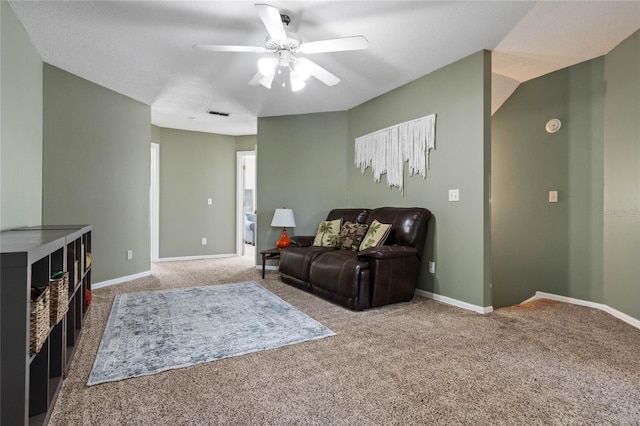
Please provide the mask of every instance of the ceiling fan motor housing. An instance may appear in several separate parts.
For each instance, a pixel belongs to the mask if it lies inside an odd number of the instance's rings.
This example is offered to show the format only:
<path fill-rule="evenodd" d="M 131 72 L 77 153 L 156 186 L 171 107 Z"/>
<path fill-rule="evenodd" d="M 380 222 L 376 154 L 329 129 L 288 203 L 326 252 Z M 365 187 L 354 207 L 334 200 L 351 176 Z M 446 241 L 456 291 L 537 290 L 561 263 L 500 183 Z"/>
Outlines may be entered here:
<path fill-rule="evenodd" d="M 285 67 L 286 67 L 291 63 L 293 58 L 290 51 L 284 50 L 282 50 L 278 52 L 278 66 Z"/>
<path fill-rule="evenodd" d="M 298 34 L 292 32 L 286 31 L 287 38 L 287 42 L 285 44 L 281 45 L 269 37 L 267 37 L 266 46 L 267 49 L 276 51 L 279 50 L 288 50 L 290 51 L 298 48 L 301 44 L 301 40 Z"/>

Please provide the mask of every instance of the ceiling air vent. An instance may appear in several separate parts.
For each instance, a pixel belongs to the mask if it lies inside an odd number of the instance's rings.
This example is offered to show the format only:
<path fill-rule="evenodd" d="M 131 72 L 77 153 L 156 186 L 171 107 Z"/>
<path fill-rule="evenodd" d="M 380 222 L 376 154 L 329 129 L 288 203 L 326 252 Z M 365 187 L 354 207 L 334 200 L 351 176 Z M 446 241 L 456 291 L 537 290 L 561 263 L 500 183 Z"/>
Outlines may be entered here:
<path fill-rule="evenodd" d="M 210 110 L 206 112 L 211 115 L 217 115 L 219 116 L 228 117 L 230 114 L 226 112 L 222 112 Z"/>

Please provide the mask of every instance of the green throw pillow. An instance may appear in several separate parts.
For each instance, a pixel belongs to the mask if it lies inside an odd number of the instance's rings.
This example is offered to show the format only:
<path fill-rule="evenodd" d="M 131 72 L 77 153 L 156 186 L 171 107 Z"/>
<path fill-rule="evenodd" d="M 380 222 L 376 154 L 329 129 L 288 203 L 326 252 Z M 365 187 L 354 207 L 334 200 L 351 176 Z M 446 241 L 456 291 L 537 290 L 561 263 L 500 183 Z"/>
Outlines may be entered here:
<path fill-rule="evenodd" d="M 338 219 L 331 221 L 324 221 L 319 224 L 318 230 L 313 243 L 314 246 L 334 247 L 338 246 L 340 232 L 342 223 L 342 219 Z"/>
<path fill-rule="evenodd" d="M 375 247 L 382 245 L 385 241 L 390 233 L 391 229 L 391 224 L 384 224 L 374 220 L 369 227 L 366 234 L 362 240 L 359 247 L 360 251 L 364 250 L 368 248 Z"/>
<path fill-rule="evenodd" d="M 365 224 L 359 224 L 346 221 L 342 226 L 340 233 L 340 243 L 338 248 L 351 250 L 353 251 L 357 251 L 363 236 L 364 236 L 367 231 L 368 226 Z"/>

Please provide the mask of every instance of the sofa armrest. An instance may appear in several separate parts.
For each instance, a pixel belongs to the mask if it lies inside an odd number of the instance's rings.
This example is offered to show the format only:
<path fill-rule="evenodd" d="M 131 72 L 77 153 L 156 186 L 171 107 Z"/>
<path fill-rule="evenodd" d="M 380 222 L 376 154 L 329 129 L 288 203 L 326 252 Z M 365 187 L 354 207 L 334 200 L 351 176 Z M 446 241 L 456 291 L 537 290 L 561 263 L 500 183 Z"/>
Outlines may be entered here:
<path fill-rule="evenodd" d="M 292 236 L 294 237 L 290 237 L 291 242 L 291 246 L 300 247 L 307 247 L 312 246 L 315 236 Z"/>
<path fill-rule="evenodd" d="M 358 253 L 358 260 L 377 260 L 394 258 L 416 256 L 418 251 L 415 247 L 407 246 L 387 246 L 383 245 L 383 246 L 369 248 Z"/>

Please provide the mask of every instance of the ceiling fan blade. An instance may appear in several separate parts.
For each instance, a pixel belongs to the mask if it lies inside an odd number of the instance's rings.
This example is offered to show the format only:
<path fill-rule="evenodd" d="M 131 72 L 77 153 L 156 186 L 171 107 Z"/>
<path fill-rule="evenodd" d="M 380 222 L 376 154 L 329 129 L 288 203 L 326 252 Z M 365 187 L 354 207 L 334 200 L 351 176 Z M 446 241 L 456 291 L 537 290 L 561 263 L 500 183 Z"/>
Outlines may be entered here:
<path fill-rule="evenodd" d="M 286 44 L 288 39 L 279 11 L 274 7 L 264 4 L 255 4 L 259 15 L 271 38 L 280 45 Z"/>
<path fill-rule="evenodd" d="M 197 44 L 193 46 L 193 49 L 201 51 L 214 52 L 233 52 L 256 53 L 261 53 L 270 52 L 266 47 L 252 46 L 226 45 L 211 45 Z"/>
<path fill-rule="evenodd" d="M 260 84 L 269 89 L 270 89 L 275 75 L 274 74 L 267 76 L 263 75 L 260 71 L 254 75 L 254 76 L 249 82 L 248 84 L 252 86 L 256 86 Z"/>
<path fill-rule="evenodd" d="M 328 52 L 332 52 L 356 50 L 362 50 L 368 48 L 368 40 L 363 36 L 356 36 L 334 39 L 304 43 L 299 46 L 298 51 L 302 53 L 308 54 Z"/>
<path fill-rule="evenodd" d="M 320 66 L 316 64 L 316 63 L 305 58 L 299 58 L 295 60 L 301 63 L 309 69 L 310 74 L 325 84 L 329 86 L 333 86 L 339 83 L 341 80 L 336 76 Z"/>

